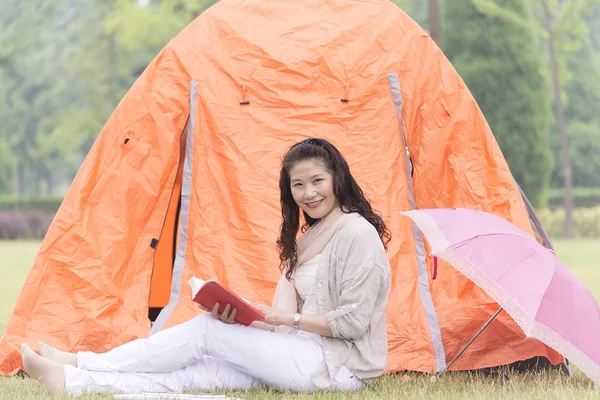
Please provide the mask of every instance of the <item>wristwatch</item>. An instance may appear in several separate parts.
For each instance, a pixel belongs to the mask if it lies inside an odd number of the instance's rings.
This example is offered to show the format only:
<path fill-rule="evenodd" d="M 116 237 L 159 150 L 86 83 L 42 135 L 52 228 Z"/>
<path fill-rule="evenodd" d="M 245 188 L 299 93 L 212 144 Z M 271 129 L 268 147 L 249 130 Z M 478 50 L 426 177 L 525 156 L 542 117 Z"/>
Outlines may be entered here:
<path fill-rule="evenodd" d="M 302 318 L 302 314 L 296 313 L 293 318 L 293 326 L 294 328 L 299 330 L 299 323 Z"/>

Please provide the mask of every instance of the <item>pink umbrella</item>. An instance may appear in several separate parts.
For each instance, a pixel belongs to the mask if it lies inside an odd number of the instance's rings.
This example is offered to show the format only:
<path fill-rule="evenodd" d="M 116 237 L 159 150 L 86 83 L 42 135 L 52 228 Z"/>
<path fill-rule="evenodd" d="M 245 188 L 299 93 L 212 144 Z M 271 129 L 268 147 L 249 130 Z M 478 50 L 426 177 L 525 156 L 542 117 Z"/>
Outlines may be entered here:
<path fill-rule="evenodd" d="M 574 276 L 552 251 L 538 244 L 536 240 L 506 220 L 488 213 L 465 209 L 426 209 L 399 213 L 411 218 L 421 230 L 431 245 L 431 255 L 444 259 L 489 294 L 515 321 L 528 337 L 537 339 L 556 350 L 580 369 L 597 384 L 600 385 L 600 309 L 594 297 L 584 283 Z"/>

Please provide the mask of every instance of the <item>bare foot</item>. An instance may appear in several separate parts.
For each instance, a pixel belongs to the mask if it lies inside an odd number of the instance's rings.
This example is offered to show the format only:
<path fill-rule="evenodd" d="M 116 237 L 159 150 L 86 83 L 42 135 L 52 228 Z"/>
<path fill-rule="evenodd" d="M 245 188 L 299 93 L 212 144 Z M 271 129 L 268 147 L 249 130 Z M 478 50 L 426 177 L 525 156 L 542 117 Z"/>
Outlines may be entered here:
<path fill-rule="evenodd" d="M 38 344 L 41 356 L 45 358 L 49 359 L 64 365 L 69 365 L 77 367 L 77 355 L 73 353 L 65 352 L 58 350 L 47 344 L 41 341 Z"/>
<path fill-rule="evenodd" d="M 21 351 L 23 364 L 25 370 L 29 376 L 41 382 L 48 391 L 56 393 L 65 393 L 66 389 L 64 367 L 63 365 L 49 359 L 44 358 L 36 354 L 25 342 L 21 347 Z"/>

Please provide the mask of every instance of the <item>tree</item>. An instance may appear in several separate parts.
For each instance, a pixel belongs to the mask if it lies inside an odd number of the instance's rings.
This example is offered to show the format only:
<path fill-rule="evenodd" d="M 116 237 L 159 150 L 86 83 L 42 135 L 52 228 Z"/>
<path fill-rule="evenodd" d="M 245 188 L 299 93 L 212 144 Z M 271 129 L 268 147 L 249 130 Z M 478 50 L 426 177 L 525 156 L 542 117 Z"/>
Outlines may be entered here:
<path fill-rule="evenodd" d="M 149 2 L 148 6 L 143 7 L 130 0 L 116 0 L 113 10 L 105 17 L 104 24 L 107 34 L 113 34 L 117 44 L 122 50 L 130 52 L 144 49 L 155 56 L 167 43 L 171 39 L 200 14 L 207 7 L 217 2 L 208 0 L 166 0 Z"/>
<path fill-rule="evenodd" d="M 581 49 L 577 52 L 572 54 L 568 59 L 567 66 L 570 78 L 563 84 L 563 96 L 565 99 L 565 116 L 567 123 L 579 121 L 587 123 L 600 122 L 600 115 L 597 110 L 600 110 L 600 63 L 597 55 L 595 54 L 588 37 L 583 37 L 581 40 Z"/>
<path fill-rule="evenodd" d="M 569 57 L 567 66 L 570 77 L 563 86 L 563 96 L 565 100 L 565 117 L 567 124 L 567 129 L 574 187 L 600 187 L 600 169 L 595 161 L 600 158 L 600 149 L 596 143 L 600 143 L 600 115 L 598 111 L 600 107 L 600 63 L 595 53 L 589 37 L 585 36 L 581 40 L 581 49 Z M 555 166 L 550 184 L 555 187 L 562 187 L 564 182 L 560 138 L 555 133 L 552 137 L 551 143 L 555 157 Z"/>
<path fill-rule="evenodd" d="M 443 35 L 441 21 L 439 0 L 428 0 L 428 10 L 429 20 L 428 18 L 430 34 L 432 38 L 440 48 L 443 48 Z"/>
<path fill-rule="evenodd" d="M 18 0 L 5 0 L 0 15 L 0 67 L 4 72 L 7 92 L 11 93 L 3 108 L 6 116 L 2 125 L 10 134 L 7 138 L 12 152 L 16 157 L 15 191 L 17 195 L 30 194 L 53 193 L 62 180 L 70 180 L 110 114 L 128 89 L 164 45 L 204 9 L 216 1 L 190 0 L 149 0 L 146 8 L 131 0 L 56 0 L 49 2 L 42 0 L 32 0 L 25 3 Z"/>
<path fill-rule="evenodd" d="M 15 191 L 18 196 L 22 194 L 25 180 L 24 175 L 25 166 L 33 163 L 34 161 L 30 154 L 31 143 L 35 143 L 34 135 L 38 117 L 34 99 L 38 92 L 47 84 L 40 79 L 36 72 L 30 71 L 33 63 L 26 60 L 19 54 L 26 53 L 35 61 L 39 62 L 39 52 L 32 51 L 37 39 L 36 35 L 37 31 L 36 26 L 39 22 L 27 7 L 22 7 L 14 0 L 5 2 L 2 13 L 0 13 L 0 47 L 2 54 L 0 61 L 3 72 L 6 90 L 11 95 L 6 97 L 3 107 L 5 118 L 3 126 L 6 132 L 10 132 L 7 136 L 12 152 L 16 155 L 17 167 L 17 173 L 15 181 Z M 45 6 L 39 2 L 33 2 L 33 8 L 38 6 L 46 10 Z"/>
<path fill-rule="evenodd" d="M 552 163 L 548 134 L 551 115 L 550 93 L 543 60 L 537 49 L 535 36 L 526 28 L 513 25 L 503 19 L 491 18 L 474 7 L 471 0 L 454 0 L 444 5 L 444 44 L 445 52 L 475 97 L 493 131 L 514 176 L 534 205 L 539 206 L 545 204 Z M 525 0 L 504 0 L 504 6 L 513 12 L 525 15 L 530 13 Z"/>
<path fill-rule="evenodd" d="M 0 58 L 0 66 L 3 70 L 6 84 L 6 91 L 11 94 L 6 98 L 4 127 L 10 133 L 7 138 L 16 160 L 15 195 L 20 196 L 28 191 L 40 194 L 42 190 L 41 182 L 46 182 L 46 191 L 52 194 L 56 167 L 60 160 L 62 142 L 48 140 L 51 124 L 57 113 L 69 103 L 73 84 L 66 78 L 65 62 L 71 57 L 73 47 L 70 43 L 73 37 L 71 27 L 81 8 L 76 0 L 58 0 L 51 2 L 40 0 L 33 0 L 24 4 L 16 0 L 6 0 L 0 17 L 0 47 L 2 51 Z"/>
<path fill-rule="evenodd" d="M 596 4 L 591 8 L 590 12 L 586 15 L 585 19 L 586 25 L 589 30 L 589 34 L 592 47 L 597 53 L 600 52 L 600 5 Z"/>
<path fill-rule="evenodd" d="M 552 73 L 552 82 L 554 93 L 554 101 L 560 138 L 563 168 L 563 174 L 565 193 L 565 237 L 573 237 L 573 217 L 572 174 L 569 145 L 569 141 L 566 129 L 566 122 L 562 94 L 562 85 L 568 77 L 566 64 L 567 54 L 578 49 L 579 43 L 578 39 L 585 30 L 584 17 L 589 14 L 597 0 L 528 0 L 537 18 L 523 18 L 522 14 L 516 13 L 494 0 L 472 0 L 478 9 L 488 15 L 512 22 L 517 26 L 527 27 L 542 38 L 546 43 L 550 68 Z"/>
<path fill-rule="evenodd" d="M 144 5 L 128 0 L 119 0 L 108 2 L 101 0 L 90 0 L 90 9 L 80 20 L 77 26 L 79 33 L 78 50 L 68 67 L 71 78 L 77 82 L 80 89 L 76 96 L 77 100 L 59 114 L 54 122 L 51 137 L 53 141 L 63 142 L 68 141 L 68 145 L 63 147 L 64 159 L 73 163 L 88 151 L 102 127 L 118 103 L 137 78 L 157 54 L 175 35 L 195 18 L 206 8 L 214 4 L 216 0 L 177 0 L 147 1 Z"/>
<path fill-rule="evenodd" d="M 62 143 L 61 156 L 62 161 L 78 169 L 82 154 L 86 154 L 103 126 L 113 110 L 139 74 L 140 64 L 148 61 L 155 55 L 151 53 L 142 55 L 138 54 L 133 55 L 120 49 L 114 34 L 107 32 L 104 21 L 115 9 L 114 1 L 105 1 L 89 0 L 87 9 L 76 22 L 73 27 L 74 33 L 77 37 L 77 47 L 72 57 L 65 65 L 72 87 L 76 89 L 72 94 L 72 100 L 57 112 L 47 128 L 49 132 L 48 141 Z M 132 22 L 133 26 L 138 22 Z"/>
<path fill-rule="evenodd" d="M 562 87 L 560 78 L 558 61 L 555 44 L 555 35 L 553 31 L 553 19 L 548 5 L 545 0 L 539 0 L 542 6 L 544 18 L 544 28 L 547 35 L 547 43 L 548 47 L 554 93 L 554 101 L 556 109 L 556 113 L 561 141 L 562 156 L 563 165 L 565 196 L 565 235 L 568 239 L 573 237 L 573 215 L 572 174 L 568 138 L 566 130 L 566 123 L 561 89 Z"/>
<path fill-rule="evenodd" d="M 587 123 L 576 121 L 567 125 L 570 145 L 569 148 L 573 171 L 573 183 L 575 187 L 600 187 L 600 123 L 596 122 Z M 559 168 L 557 172 L 562 172 Z"/>
<path fill-rule="evenodd" d="M 6 107 L 6 100 L 3 73 L 2 69 L 0 69 L 0 194 L 6 194 L 12 192 L 12 188 L 14 168 L 14 159 L 10 148 L 6 139 L 7 132 L 2 128 L 5 126 L 7 116 L 5 111 Z"/>
<path fill-rule="evenodd" d="M 442 38 L 441 25 L 441 13 L 440 0 L 431 1 L 433 0 L 426 1 L 422 0 L 392 0 L 392 2 L 398 6 L 420 25 L 424 29 L 430 31 L 432 37 L 441 48 L 442 43 L 440 39 L 439 43 L 436 38 Z M 438 29 L 438 32 L 434 33 L 431 30 L 432 24 L 431 20 L 432 16 L 430 10 L 436 13 L 439 21 L 439 25 L 432 29 Z M 428 2 L 434 2 L 434 8 L 431 7 Z"/>

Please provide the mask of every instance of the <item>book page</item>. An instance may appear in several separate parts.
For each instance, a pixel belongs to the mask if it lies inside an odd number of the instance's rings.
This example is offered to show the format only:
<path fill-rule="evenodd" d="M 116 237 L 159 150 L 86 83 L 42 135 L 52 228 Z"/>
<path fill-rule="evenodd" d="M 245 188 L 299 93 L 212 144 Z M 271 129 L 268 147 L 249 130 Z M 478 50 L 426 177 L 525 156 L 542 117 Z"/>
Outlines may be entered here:
<path fill-rule="evenodd" d="M 192 277 L 188 282 L 188 283 L 191 288 L 192 292 L 192 299 L 194 299 L 194 298 L 200 289 L 200 288 L 207 282 L 194 276 L 192 276 Z"/>

